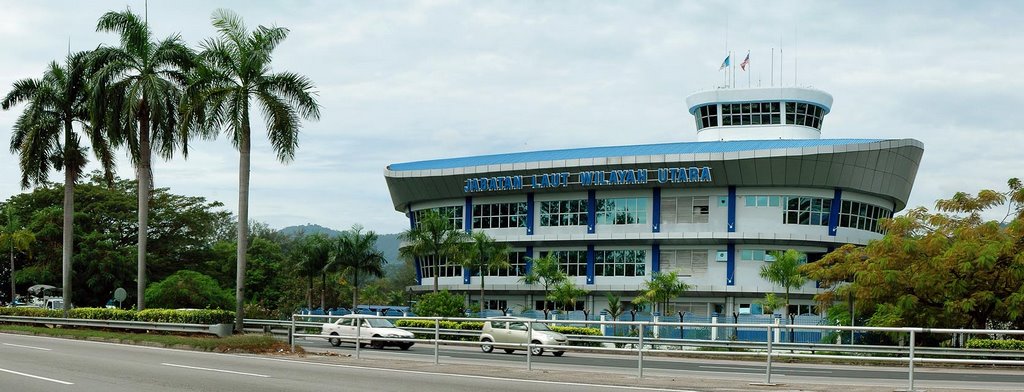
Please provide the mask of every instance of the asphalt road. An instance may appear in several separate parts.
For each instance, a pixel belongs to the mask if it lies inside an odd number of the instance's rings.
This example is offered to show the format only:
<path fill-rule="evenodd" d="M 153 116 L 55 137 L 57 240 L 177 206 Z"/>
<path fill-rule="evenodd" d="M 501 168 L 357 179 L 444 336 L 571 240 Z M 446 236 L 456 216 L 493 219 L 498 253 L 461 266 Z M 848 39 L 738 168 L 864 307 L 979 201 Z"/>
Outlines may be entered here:
<path fill-rule="evenodd" d="M 525 370 L 525 354 L 485 354 L 472 347 L 442 349 L 439 365 L 433 365 L 433 347 L 418 345 L 409 351 L 364 349 L 356 360 L 351 344 L 336 349 L 319 340 L 299 341 L 311 350 L 331 355 L 283 356 L 232 355 L 0 333 L 0 391 L 247 391 L 424 391 L 577 391 L 632 390 L 655 391 L 673 390 L 728 391 L 763 389 L 749 384 L 763 380 L 763 365 L 754 362 L 687 360 L 671 358 L 647 358 L 644 380 L 637 380 L 635 357 L 616 355 L 569 353 L 559 359 L 551 356 L 534 357 L 534 371 Z M 900 389 L 905 387 L 905 370 L 848 366 L 785 364 L 777 366 L 774 381 L 786 383 L 788 387 L 768 390 L 843 390 L 847 392 Z M 1020 390 L 1024 383 L 1024 371 L 927 369 L 918 372 L 919 386 L 930 389 Z"/>

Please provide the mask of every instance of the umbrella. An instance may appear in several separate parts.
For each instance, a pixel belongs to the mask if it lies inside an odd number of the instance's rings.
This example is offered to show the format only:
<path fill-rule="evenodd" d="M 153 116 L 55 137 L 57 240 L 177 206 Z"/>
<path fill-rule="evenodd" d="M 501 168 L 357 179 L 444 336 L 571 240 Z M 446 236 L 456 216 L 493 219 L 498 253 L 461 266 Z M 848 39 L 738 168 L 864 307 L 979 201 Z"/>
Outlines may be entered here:
<path fill-rule="evenodd" d="M 47 290 L 57 289 L 56 288 L 55 286 L 41 284 L 37 284 L 32 286 L 27 289 L 29 293 L 34 295 L 38 295 L 42 293 Z"/>

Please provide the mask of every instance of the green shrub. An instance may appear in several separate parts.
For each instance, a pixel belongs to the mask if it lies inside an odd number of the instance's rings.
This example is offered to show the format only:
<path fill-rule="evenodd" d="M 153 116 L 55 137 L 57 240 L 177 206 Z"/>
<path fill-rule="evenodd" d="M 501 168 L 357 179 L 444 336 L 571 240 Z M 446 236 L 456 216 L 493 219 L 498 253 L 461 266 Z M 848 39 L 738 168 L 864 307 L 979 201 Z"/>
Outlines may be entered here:
<path fill-rule="evenodd" d="M 600 330 L 596 328 L 585 327 L 565 326 L 549 325 L 549 328 L 553 331 L 568 335 L 576 335 L 597 336 L 601 336 L 602 334 Z"/>
<path fill-rule="evenodd" d="M 966 346 L 967 348 L 1001 350 L 1024 350 L 1024 340 L 1008 339 L 1003 340 L 981 339 L 968 339 Z"/>
<path fill-rule="evenodd" d="M 466 321 L 460 323 L 458 329 L 463 330 L 475 330 L 480 331 L 483 327 L 483 322 L 478 322 Z"/>
<path fill-rule="evenodd" d="M 198 272 L 187 270 L 180 270 L 161 281 L 151 285 L 146 289 L 145 294 L 149 306 L 156 308 L 230 309 L 234 308 L 234 297 L 231 291 L 222 289 L 216 281 L 211 277 Z"/>
<path fill-rule="evenodd" d="M 464 316 L 464 306 L 465 300 L 464 296 L 457 294 L 453 294 L 446 290 L 436 293 L 429 293 L 422 295 L 414 306 L 413 311 L 416 315 L 426 317 L 460 317 Z"/>
<path fill-rule="evenodd" d="M 402 319 L 395 322 L 396 327 L 424 328 L 434 328 L 435 324 L 434 320 L 414 320 Z M 461 323 L 453 321 L 443 320 L 439 322 L 439 328 L 444 329 L 461 329 L 460 327 Z"/>
<path fill-rule="evenodd" d="M 185 310 L 163 309 L 148 309 L 141 311 L 99 308 L 76 308 L 70 310 L 68 316 L 77 319 L 108 320 L 195 324 L 209 324 L 232 323 L 234 319 L 234 312 L 222 310 Z M 63 315 L 61 310 L 50 310 L 39 308 L 0 308 L 0 315 L 34 317 L 48 317 L 61 318 Z"/>

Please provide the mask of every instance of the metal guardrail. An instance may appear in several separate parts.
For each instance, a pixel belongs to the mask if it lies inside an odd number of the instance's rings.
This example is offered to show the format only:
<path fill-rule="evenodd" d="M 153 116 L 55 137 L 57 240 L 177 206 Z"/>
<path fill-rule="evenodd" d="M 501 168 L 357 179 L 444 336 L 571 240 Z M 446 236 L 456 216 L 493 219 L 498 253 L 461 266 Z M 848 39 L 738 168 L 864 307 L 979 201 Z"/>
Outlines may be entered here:
<path fill-rule="evenodd" d="M 621 347 L 550 346 L 530 343 L 511 346 L 526 350 L 527 369 L 532 369 L 532 347 L 570 351 L 592 351 L 636 353 L 638 362 L 637 369 L 639 378 L 643 377 L 645 353 L 672 353 L 686 355 L 719 356 L 760 356 L 766 359 L 765 380 L 755 385 L 774 385 L 771 379 L 773 358 L 810 358 L 905 363 L 908 367 L 908 391 L 914 391 L 914 366 L 920 363 L 945 363 L 1024 366 L 1024 353 L 1011 351 L 922 347 L 916 345 L 918 335 L 924 333 L 998 335 L 1024 335 L 1024 330 L 931 329 L 923 328 L 862 327 L 839 326 L 670 322 L 598 321 L 574 322 L 563 320 L 533 320 L 538 323 L 555 324 L 625 325 L 636 331 L 638 336 L 623 337 L 568 335 L 571 342 L 618 343 Z M 909 342 L 906 346 L 859 346 L 846 344 L 784 343 L 779 340 L 779 332 L 786 329 L 797 330 L 848 331 L 868 331 L 904 334 Z M 343 338 L 339 340 L 356 343 L 356 357 L 359 358 L 361 346 L 376 340 L 433 343 L 435 364 L 439 362 L 439 344 L 476 346 L 481 343 L 455 340 L 442 340 L 440 335 L 479 336 L 479 331 L 440 329 L 441 321 L 465 321 L 482 322 L 488 319 L 476 318 L 388 317 L 367 315 L 355 315 L 361 319 L 378 318 L 434 321 L 434 328 L 404 328 L 414 333 L 435 335 L 432 339 L 361 338 L 358 326 L 355 337 Z M 649 337 L 645 332 L 658 327 L 741 328 L 767 331 L 767 342 L 749 342 L 718 340 L 672 339 Z M 294 346 L 294 338 L 326 338 L 322 335 L 297 333 L 297 328 L 319 328 L 322 323 L 305 320 L 337 319 L 339 316 L 293 315 L 289 323 L 289 342 Z M 743 352 L 725 351 L 670 350 L 665 347 L 722 347 L 748 350 Z M 278 327 L 284 326 L 280 320 L 271 324 Z M 528 323 L 530 336 L 534 323 Z M 830 353 L 851 353 L 860 355 L 843 355 Z M 817 354 L 820 350 L 830 354 Z M 991 358 L 1018 358 L 1014 359 L 995 359 Z"/>
<path fill-rule="evenodd" d="M 220 337 L 230 336 L 232 332 L 232 324 L 188 324 L 109 320 L 82 319 L 39 317 L 13 316 L 0 316 L 0 322 L 7 323 L 36 324 L 90 327 L 99 328 L 112 328 L 132 330 L 149 330 L 190 333 L 214 334 Z"/>

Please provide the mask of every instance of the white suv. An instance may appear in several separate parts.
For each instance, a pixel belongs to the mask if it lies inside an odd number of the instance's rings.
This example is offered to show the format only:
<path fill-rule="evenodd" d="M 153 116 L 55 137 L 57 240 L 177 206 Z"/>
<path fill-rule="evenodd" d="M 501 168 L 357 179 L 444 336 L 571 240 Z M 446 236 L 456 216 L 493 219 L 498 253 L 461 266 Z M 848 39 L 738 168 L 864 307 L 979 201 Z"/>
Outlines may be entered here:
<path fill-rule="evenodd" d="M 529 343 L 554 346 L 568 346 L 568 338 L 560 333 L 551 331 L 546 324 L 537 322 L 531 319 L 510 317 L 493 317 L 484 322 L 480 338 L 481 350 L 486 353 L 492 352 L 495 347 L 502 348 L 507 354 L 523 348 L 518 345 Z M 531 351 L 532 355 L 543 355 L 544 348 L 534 346 Z M 561 350 L 552 350 L 554 356 L 562 356 L 565 351 Z M 532 336 L 528 336 L 530 326 L 532 326 Z"/>

